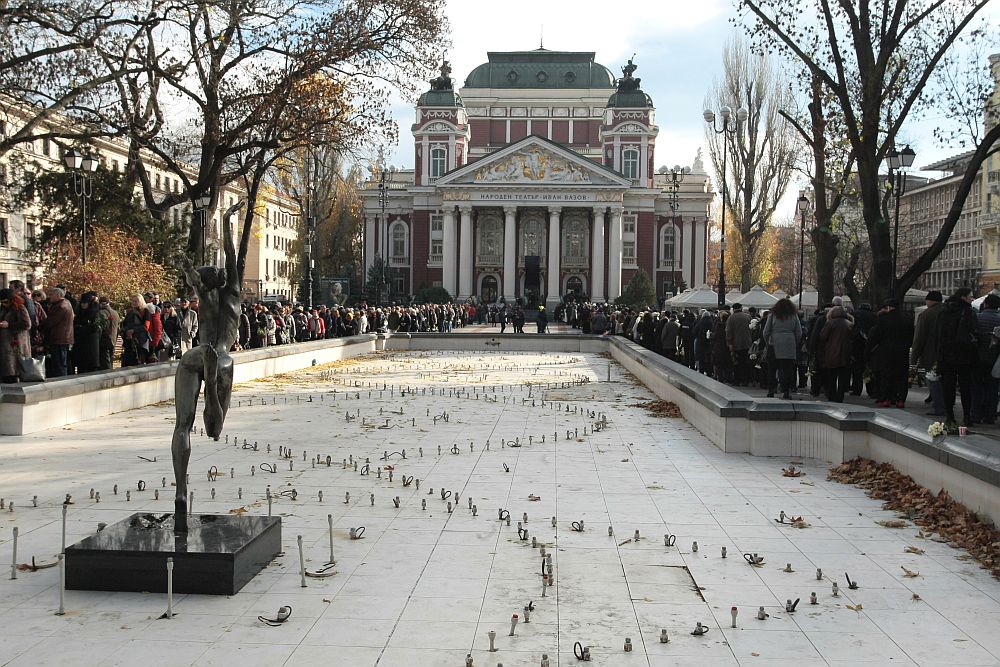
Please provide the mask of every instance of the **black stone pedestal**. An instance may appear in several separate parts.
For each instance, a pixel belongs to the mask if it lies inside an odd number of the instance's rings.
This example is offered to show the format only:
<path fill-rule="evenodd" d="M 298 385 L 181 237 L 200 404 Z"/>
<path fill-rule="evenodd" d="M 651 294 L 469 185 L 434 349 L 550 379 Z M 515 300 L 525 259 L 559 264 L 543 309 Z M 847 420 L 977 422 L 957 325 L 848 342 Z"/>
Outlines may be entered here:
<path fill-rule="evenodd" d="M 234 595 L 281 552 L 281 517 L 225 515 L 196 515 L 188 517 L 188 533 L 174 535 L 172 515 L 138 513 L 66 548 L 66 588 L 72 590 L 167 592 L 167 558 L 173 557 L 173 592 L 178 593 Z"/>

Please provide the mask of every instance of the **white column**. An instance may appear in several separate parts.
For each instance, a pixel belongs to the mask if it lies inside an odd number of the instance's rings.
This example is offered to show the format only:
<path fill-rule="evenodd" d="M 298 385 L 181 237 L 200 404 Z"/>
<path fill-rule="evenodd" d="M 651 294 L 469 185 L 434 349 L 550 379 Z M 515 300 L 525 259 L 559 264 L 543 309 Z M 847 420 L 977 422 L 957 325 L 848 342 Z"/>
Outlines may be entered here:
<path fill-rule="evenodd" d="M 506 302 L 513 303 L 516 293 L 516 215 L 517 207 L 509 206 L 504 208 L 505 220 L 503 269 L 503 297 Z"/>
<path fill-rule="evenodd" d="M 473 258 L 474 250 L 472 216 L 472 207 L 468 206 L 460 207 L 461 221 L 460 248 L 459 257 L 459 286 L 458 293 L 460 301 L 464 301 L 473 294 Z"/>
<path fill-rule="evenodd" d="M 696 287 L 707 282 L 706 267 L 706 237 L 708 225 L 707 218 L 699 222 L 692 221 L 692 225 L 691 244 L 694 248 L 694 262 L 692 268 L 694 279 L 692 287 Z"/>
<path fill-rule="evenodd" d="M 593 208 L 594 216 L 591 237 L 592 242 L 591 257 L 591 283 L 589 291 L 592 301 L 599 303 L 605 301 L 604 251 L 605 235 L 604 228 L 606 207 L 602 206 Z"/>
<path fill-rule="evenodd" d="M 561 302 L 560 276 L 560 242 L 561 238 L 560 229 L 560 219 L 561 207 L 549 207 L 549 232 L 547 278 L 546 306 L 553 309 Z"/>
<path fill-rule="evenodd" d="M 454 299 L 457 295 L 457 231 L 455 219 L 454 205 L 447 205 L 443 211 L 443 255 L 442 260 L 443 272 L 442 285 Z"/>
<path fill-rule="evenodd" d="M 375 229 L 376 229 L 374 217 L 366 216 L 365 221 L 365 272 L 363 278 L 365 283 L 367 283 L 368 270 L 372 266 L 376 252 L 375 248 L 376 238 Z"/>
<path fill-rule="evenodd" d="M 622 224 L 623 208 L 615 207 L 612 211 L 610 229 L 608 274 L 608 300 L 612 302 L 621 295 L 622 265 Z"/>

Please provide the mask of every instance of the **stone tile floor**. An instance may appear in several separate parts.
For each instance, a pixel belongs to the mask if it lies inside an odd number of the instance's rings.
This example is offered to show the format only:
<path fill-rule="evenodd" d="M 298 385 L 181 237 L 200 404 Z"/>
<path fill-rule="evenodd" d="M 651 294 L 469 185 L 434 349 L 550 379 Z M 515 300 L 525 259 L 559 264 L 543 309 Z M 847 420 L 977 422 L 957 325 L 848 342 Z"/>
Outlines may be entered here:
<path fill-rule="evenodd" d="M 999 664 L 1000 584 L 949 546 L 916 536 L 916 528 L 889 529 L 875 523 L 894 516 L 858 489 L 825 481 L 826 463 L 797 461 L 805 477 L 782 477 L 789 460 L 723 454 L 684 420 L 656 418 L 634 404 L 654 397 L 616 366 L 607 382 L 607 359 L 589 354 L 486 353 L 384 354 L 238 387 L 227 423 L 228 444 L 196 435 L 190 471 L 196 512 L 224 513 L 239 507 L 266 514 L 265 488 L 298 490 L 298 499 L 277 498 L 286 552 L 233 597 L 175 596 L 175 619 L 159 620 L 166 606 L 164 594 L 66 592 L 67 615 L 58 618 L 58 571 L 54 568 L 0 577 L 0 665 L 303 665 L 462 666 L 470 652 L 476 666 L 539 665 L 544 652 L 552 665 L 575 665 L 574 643 L 590 646 L 594 665 L 859 664 Z M 169 487 L 156 502 L 151 489 L 171 476 L 169 446 L 174 408 L 164 404 L 0 443 L 0 494 L 16 508 L 0 512 L 0 562 L 11 563 L 11 527 L 19 526 L 18 561 L 51 561 L 60 548 L 60 501 L 70 492 L 69 543 L 139 510 L 165 512 L 172 508 Z M 321 567 L 329 558 L 328 513 L 333 517 L 337 575 L 300 586 L 296 535 L 303 535 L 307 569 Z M 519 539 L 516 524 L 528 513 L 527 531 L 552 553 L 555 581 L 542 598 L 540 550 Z M 369 460 L 376 471 L 384 453 L 391 454 L 394 480 L 344 469 L 342 459 Z M 292 605 L 292 618 L 279 628 L 262 625 L 257 615 L 273 616 L 280 605 Z M 800 529 L 775 523 L 780 512 L 803 517 L 810 527 Z M 510 619 L 531 601 L 535 609 L 509 638 Z M 278 459 L 279 444 L 294 451 L 294 471 Z M 740 554 L 764 554 L 765 565 L 751 568 Z M 607 415 L 608 427 L 593 434 L 594 414 Z M 420 489 L 400 485 L 403 474 L 420 480 Z M 365 525 L 363 539 L 350 541 L 348 530 Z M 794 614 L 784 611 L 785 600 L 802 598 Z M 279 464 L 274 475 L 259 472 L 263 461 Z M 208 483 L 205 473 L 213 464 L 224 474 Z M 498 509 L 509 509 L 513 525 L 498 521 Z M 710 629 L 703 637 L 690 635 L 697 621 Z M 496 631 L 497 652 L 489 653 L 488 631 Z M 231 444 L 259 442 L 256 454 Z M 145 492 L 134 491 L 139 478 L 152 482 Z M 907 544 L 923 548 L 924 555 L 904 553 Z M 845 571 L 861 586 L 847 591 Z M 101 492 L 100 504 L 88 499 L 91 487 Z M 450 514 L 440 489 L 452 492 Z M 664 534 L 676 535 L 676 545 L 664 546 Z M 770 618 L 756 620 L 761 605 Z M 635 650 L 622 651 L 627 636 Z M 906 578 L 902 566 L 920 575 Z"/>

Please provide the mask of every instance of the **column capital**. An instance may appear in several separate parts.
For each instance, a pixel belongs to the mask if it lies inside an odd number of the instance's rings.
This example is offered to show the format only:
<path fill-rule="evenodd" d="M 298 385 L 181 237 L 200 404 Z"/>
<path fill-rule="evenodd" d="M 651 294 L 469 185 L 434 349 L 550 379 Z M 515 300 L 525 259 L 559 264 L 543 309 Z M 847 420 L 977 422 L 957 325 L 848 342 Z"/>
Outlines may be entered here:
<path fill-rule="evenodd" d="M 561 213 L 562 207 L 560 206 L 550 206 L 547 211 L 551 214 L 559 215 Z"/>
<path fill-rule="evenodd" d="M 516 215 L 518 208 L 517 206 L 504 206 L 503 209 L 505 215 Z"/>
<path fill-rule="evenodd" d="M 613 206 L 610 207 L 612 215 L 619 216 L 624 215 L 624 206 Z"/>
<path fill-rule="evenodd" d="M 593 205 L 592 209 L 595 215 L 604 215 L 608 207 L 605 203 L 601 205 Z"/>
<path fill-rule="evenodd" d="M 471 215 L 473 206 L 468 204 L 463 204 L 458 206 L 459 210 L 462 215 Z"/>

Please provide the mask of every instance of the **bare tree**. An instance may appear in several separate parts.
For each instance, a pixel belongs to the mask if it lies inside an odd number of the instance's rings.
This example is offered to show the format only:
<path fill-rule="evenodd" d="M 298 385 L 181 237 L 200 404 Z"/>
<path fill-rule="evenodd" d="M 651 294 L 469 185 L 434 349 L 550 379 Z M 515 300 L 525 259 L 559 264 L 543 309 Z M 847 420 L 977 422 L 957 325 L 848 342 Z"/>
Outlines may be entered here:
<path fill-rule="evenodd" d="M 706 99 L 706 108 L 743 107 L 748 111 L 747 120 L 733 133 L 716 134 L 710 127 L 706 132 L 709 153 L 718 178 L 727 180 L 726 205 L 738 238 L 741 290 L 746 291 L 752 287 L 757 267 L 766 261 L 758 256 L 762 249 L 761 242 L 779 202 L 790 182 L 796 151 L 795 136 L 779 112 L 792 106 L 792 101 L 769 57 L 752 53 L 741 38 L 733 37 L 723 51 L 724 76 L 722 81 L 717 81 Z M 723 174 L 723 141 L 729 154 L 728 165 Z"/>
<path fill-rule="evenodd" d="M 856 162 L 859 196 L 873 262 L 869 292 L 874 301 L 880 301 L 890 294 L 890 285 L 895 284 L 894 296 L 900 299 L 945 247 L 980 167 L 1000 137 L 1000 125 L 991 129 L 979 140 L 945 221 L 932 245 L 894 281 L 891 230 L 881 204 L 884 195 L 879 169 L 889 150 L 894 148 L 905 122 L 933 102 L 934 91 L 929 82 L 960 36 L 976 28 L 975 20 L 990 0 L 858 0 L 854 2 L 825 0 L 740 0 L 742 6 L 750 12 L 751 24 L 749 30 L 759 49 L 772 50 L 776 47 L 796 61 L 830 91 L 836 111 L 843 118 L 845 134 Z"/>
<path fill-rule="evenodd" d="M 113 133 L 93 111 L 100 108 L 102 96 L 110 84 L 131 69 L 127 62 L 120 62 L 108 69 L 100 58 L 101 53 L 121 52 L 149 24 L 158 19 L 145 8 L 149 4 L 128 0 L 21 0 L 0 3 L 0 107 L 7 107 L 5 115 L 10 119 L 5 136 L 0 134 L 0 156 L 16 146 L 41 139 L 84 141 Z"/>
<path fill-rule="evenodd" d="M 141 65 L 142 72 L 118 79 L 119 108 L 107 121 L 131 137 L 130 173 L 142 189 L 148 208 L 161 217 L 170 208 L 208 194 L 216 208 L 220 186 L 241 180 L 253 202 L 267 170 L 288 151 L 314 142 L 323 134 L 328 142 L 354 145 L 379 133 L 392 138 L 395 130 L 387 115 L 387 89 L 413 90 L 414 79 L 427 74 L 440 48 L 445 27 L 441 0 L 226 0 L 178 0 L 163 8 L 159 23 L 147 27 L 143 35 L 118 56 L 122 64 Z M 138 154 L 146 150 L 184 185 L 177 192 L 155 191 Z M 192 230 L 188 251 L 198 252 L 201 236 Z M 252 219 L 252 207 L 247 208 L 245 222 Z M 108 67 L 121 66 L 109 60 Z"/>

